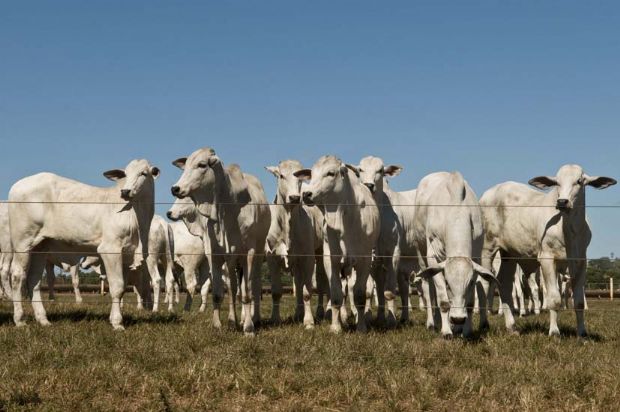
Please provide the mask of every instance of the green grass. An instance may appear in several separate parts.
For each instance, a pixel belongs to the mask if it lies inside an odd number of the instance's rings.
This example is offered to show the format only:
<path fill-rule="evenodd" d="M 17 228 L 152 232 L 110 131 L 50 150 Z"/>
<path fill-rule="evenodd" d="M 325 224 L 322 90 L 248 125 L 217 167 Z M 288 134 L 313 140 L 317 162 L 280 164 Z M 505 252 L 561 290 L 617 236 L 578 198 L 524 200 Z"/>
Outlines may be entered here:
<path fill-rule="evenodd" d="M 83 306 L 72 304 L 73 295 L 61 295 L 57 303 L 46 304 L 52 327 L 44 328 L 36 325 L 30 314 L 28 327 L 17 329 L 12 324 L 9 303 L 0 303 L 0 409 L 94 410 L 173 410 L 208 409 L 351 410 L 364 409 L 451 410 L 455 409 L 568 410 L 615 409 L 620 401 L 620 303 L 591 300 L 587 318 L 591 339 L 581 340 L 574 337 L 575 324 L 573 312 L 562 312 L 560 317 L 561 339 L 547 338 L 548 316 L 544 315 L 517 320 L 522 336 L 510 336 L 503 332 L 503 318 L 491 316 L 491 331 L 470 343 L 459 339 L 444 341 L 434 332 L 424 330 L 424 314 L 415 309 L 413 325 L 389 331 L 374 331 L 364 335 L 348 333 L 333 337 L 325 322 L 312 331 L 305 331 L 302 325 L 290 322 L 280 327 L 264 326 L 255 338 L 246 338 L 238 331 L 211 329 L 211 316 L 194 312 L 169 315 L 163 311 L 154 315 L 134 310 L 129 295 L 124 309 L 127 331 L 114 332 L 108 322 L 109 298 L 86 294 Z M 288 316 L 292 313 L 292 298 L 287 297 L 282 314 Z M 270 297 L 266 297 L 262 312 L 266 318 L 270 311 Z"/>

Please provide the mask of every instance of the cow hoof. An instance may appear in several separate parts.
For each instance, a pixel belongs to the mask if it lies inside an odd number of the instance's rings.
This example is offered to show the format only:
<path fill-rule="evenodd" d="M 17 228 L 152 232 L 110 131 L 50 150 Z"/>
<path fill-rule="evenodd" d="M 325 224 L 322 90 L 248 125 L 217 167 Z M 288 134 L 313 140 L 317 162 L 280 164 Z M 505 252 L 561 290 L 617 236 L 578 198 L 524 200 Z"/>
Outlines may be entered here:
<path fill-rule="evenodd" d="M 81 298 L 77 299 L 79 298 L 76 298 L 76 304 L 80 304 L 83 303 L 83 299 Z"/>
<path fill-rule="evenodd" d="M 313 330 L 314 328 L 314 324 L 306 324 L 304 325 L 305 329 L 306 330 Z"/>
<path fill-rule="evenodd" d="M 316 313 L 315 318 L 319 321 L 323 320 L 325 317 L 325 312 L 323 308 L 321 307 L 319 307 L 316 311 Z"/>
<path fill-rule="evenodd" d="M 339 334 L 342 333 L 342 327 L 339 325 L 330 325 L 330 332 L 335 334 Z"/>
<path fill-rule="evenodd" d="M 123 331 L 126 329 L 121 325 L 112 325 L 114 330 L 117 331 Z"/>
<path fill-rule="evenodd" d="M 512 336 L 520 336 L 519 330 L 518 332 L 516 329 L 509 329 L 508 332 L 509 335 Z"/>
<path fill-rule="evenodd" d="M 47 327 L 51 326 L 51 324 L 48 319 L 44 319 L 39 321 L 38 320 L 39 325 L 44 326 L 42 327 Z"/>
<path fill-rule="evenodd" d="M 452 340 L 454 336 L 453 335 L 452 333 L 445 333 L 441 335 L 444 340 Z"/>
<path fill-rule="evenodd" d="M 560 333 L 558 329 L 551 329 L 549 332 L 549 336 L 552 337 L 558 338 L 560 337 Z"/>
<path fill-rule="evenodd" d="M 283 322 L 282 321 L 280 317 L 273 317 L 270 319 L 270 323 L 273 325 L 279 325 Z"/>
<path fill-rule="evenodd" d="M 206 306 L 202 306 L 202 304 L 199 309 L 200 314 L 201 313 L 204 313 L 206 309 Z"/>
<path fill-rule="evenodd" d="M 432 323 L 428 323 L 427 321 L 426 325 L 426 329 L 429 330 L 434 330 L 434 324 Z"/>
<path fill-rule="evenodd" d="M 490 326 L 488 322 L 485 322 L 480 324 L 479 329 L 482 331 L 488 331 L 490 328 Z"/>
<path fill-rule="evenodd" d="M 21 328 L 26 326 L 28 324 L 24 321 L 16 321 L 15 323 L 16 327 Z"/>
<path fill-rule="evenodd" d="M 244 331 L 244 336 L 247 337 L 253 338 L 255 337 L 255 333 L 252 329 L 252 331 Z"/>
<path fill-rule="evenodd" d="M 534 314 L 536 315 L 540 315 L 540 310 L 534 310 Z"/>

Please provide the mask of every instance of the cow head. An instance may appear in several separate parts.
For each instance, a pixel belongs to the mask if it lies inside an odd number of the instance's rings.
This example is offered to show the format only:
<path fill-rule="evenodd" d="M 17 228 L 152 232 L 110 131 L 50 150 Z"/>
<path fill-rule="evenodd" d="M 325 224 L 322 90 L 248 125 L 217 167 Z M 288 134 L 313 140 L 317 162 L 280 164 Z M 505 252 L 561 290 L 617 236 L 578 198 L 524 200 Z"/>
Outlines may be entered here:
<path fill-rule="evenodd" d="M 345 185 L 345 179 L 348 179 L 348 169 L 341 160 L 334 156 L 323 156 L 313 165 L 312 169 L 302 169 L 294 172 L 294 176 L 306 183 L 302 193 L 304 203 L 311 205 L 314 204 L 320 204 L 337 203 L 339 194 L 343 192 Z"/>
<path fill-rule="evenodd" d="M 268 166 L 264 168 L 272 173 L 277 178 L 277 199 L 276 203 L 284 204 L 289 206 L 296 205 L 301 203 L 301 188 L 302 182 L 298 178 L 294 176 L 294 172 L 301 170 L 303 167 L 299 161 L 293 160 L 287 160 L 279 162 L 278 166 Z"/>
<path fill-rule="evenodd" d="M 193 202 L 186 199 L 181 199 L 177 198 L 172 206 L 166 214 L 169 219 L 173 221 L 177 221 L 182 220 L 191 234 L 202 237 L 204 232 L 204 226 L 206 226 L 206 218 L 203 218 L 198 212 L 196 207 Z"/>
<path fill-rule="evenodd" d="M 213 149 L 207 147 L 196 150 L 188 158 L 179 158 L 171 163 L 183 171 L 181 178 L 171 188 L 172 194 L 179 199 L 183 199 L 187 197 L 191 198 L 199 209 L 200 213 L 207 215 L 210 213 L 210 206 L 213 202 L 213 195 L 215 188 L 215 176 L 213 168 L 217 166 L 221 166 L 221 162 Z"/>
<path fill-rule="evenodd" d="M 491 272 L 467 257 L 450 257 L 435 266 L 429 267 L 418 274 L 418 277 L 429 279 L 435 276 L 443 276 L 447 287 L 447 291 L 450 302 L 450 319 L 453 324 L 463 324 L 466 318 L 467 296 L 474 297 L 475 284 L 478 276 L 482 276 L 485 280 L 497 282 L 495 275 Z"/>
<path fill-rule="evenodd" d="M 529 184 L 540 189 L 546 189 L 552 187 L 557 186 L 558 197 L 556 203 L 556 208 L 563 212 L 567 212 L 571 210 L 579 200 L 585 202 L 584 190 L 586 186 L 591 186 L 597 189 L 604 189 L 618 182 L 614 179 L 609 177 L 595 176 L 589 176 L 585 174 L 581 166 L 572 164 L 573 165 L 565 165 L 560 168 L 555 176 L 539 176 L 529 180 Z"/>
<path fill-rule="evenodd" d="M 151 194 L 154 187 L 154 180 L 159 176 L 160 172 L 158 168 L 150 165 L 148 161 L 143 159 L 138 159 L 130 162 L 124 170 L 120 169 L 113 169 L 102 173 L 107 178 L 116 182 L 120 187 L 120 197 L 124 200 L 129 201 L 137 197 L 142 193 L 149 190 Z"/>
<path fill-rule="evenodd" d="M 383 160 L 380 158 L 372 156 L 367 156 L 360 161 L 359 165 L 355 166 L 351 165 L 346 165 L 358 175 L 362 183 L 373 193 L 383 191 L 383 181 L 384 177 L 391 177 L 396 176 L 401 172 L 403 168 L 397 165 L 393 165 L 385 166 Z"/>

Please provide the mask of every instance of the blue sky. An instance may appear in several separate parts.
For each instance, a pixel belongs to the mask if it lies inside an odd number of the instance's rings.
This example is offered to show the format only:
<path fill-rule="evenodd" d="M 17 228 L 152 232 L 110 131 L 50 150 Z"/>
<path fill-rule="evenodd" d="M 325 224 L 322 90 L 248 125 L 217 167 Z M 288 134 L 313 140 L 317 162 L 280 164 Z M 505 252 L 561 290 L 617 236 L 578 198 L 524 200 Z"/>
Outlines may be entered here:
<path fill-rule="evenodd" d="M 592 175 L 620 176 L 620 2 L 531 1 L 527 2 L 297 1 L 167 2 L 163 1 L 25 1 L 0 3 L 0 197 L 5 198 L 11 184 L 21 177 L 40 171 L 50 171 L 97 185 L 106 185 L 102 171 L 123 166 L 132 158 L 145 157 L 162 169 L 156 196 L 159 201 L 172 201 L 168 190 L 180 174 L 169 162 L 202 146 L 212 146 L 226 163 L 238 163 L 263 181 L 270 199 L 274 194 L 274 179 L 262 167 L 295 157 L 310 166 L 322 154 L 335 154 L 352 163 L 369 154 L 381 156 L 386 162 L 402 164 L 406 170 L 391 183 L 397 189 L 413 188 L 424 175 L 437 170 L 460 170 L 479 195 L 494 184 L 507 180 L 526 181 L 535 175 L 552 174 L 564 163 L 579 163 Z M 590 256 L 620 253 L 620 208 L 588 210 L 594 233 Z M 620 189 L 616 186 L 604 191 L 588 191 L 589 204 L 620 205 Z"/>

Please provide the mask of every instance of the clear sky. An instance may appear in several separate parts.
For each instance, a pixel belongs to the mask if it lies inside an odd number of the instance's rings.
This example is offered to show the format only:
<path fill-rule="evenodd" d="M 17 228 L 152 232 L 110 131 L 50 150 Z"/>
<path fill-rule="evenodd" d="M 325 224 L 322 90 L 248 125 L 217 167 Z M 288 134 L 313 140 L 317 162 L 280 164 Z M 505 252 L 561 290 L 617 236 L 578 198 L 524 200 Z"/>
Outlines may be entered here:
<path fill-rule="evenodd" d="M 181 173 L 169 163 L 201 146 L 212 146 L 226 163 L 237 163 L 263 181 L 269 198 L 273 197 L 275 179 L 262 168 L 293 157 L 310 166 L 321 154 L 335 154 L 353 164 L 369 153 L 406 168 L 391 184 L 397 189 L 412 189 L 424 175 L 437 170 L 460 170 L 479 195 L 496 183 L 508 180 L 526 182 L 530 177 L 554 173 L 563 163 L 579 163 L 592 175 L 620 177 L 620 1 L 481 1 L 214 1 L 26 1 L 0 2 L 0 197 L 5 198 L 12 182 L 38 171 L 50 171 L 93 184 L 106 185 L 102 171 L 125 166 L 131 158 L 144 157 L 162 169 L 156 196 L 158 201 L 172 201 L 169 189 Z M 620 254 L 620 209 L 588 209 L 594 233 L 589 256 Z M 620 205 L 619 186 L 602 191 L 588 190 L 588 204 Z"/>

